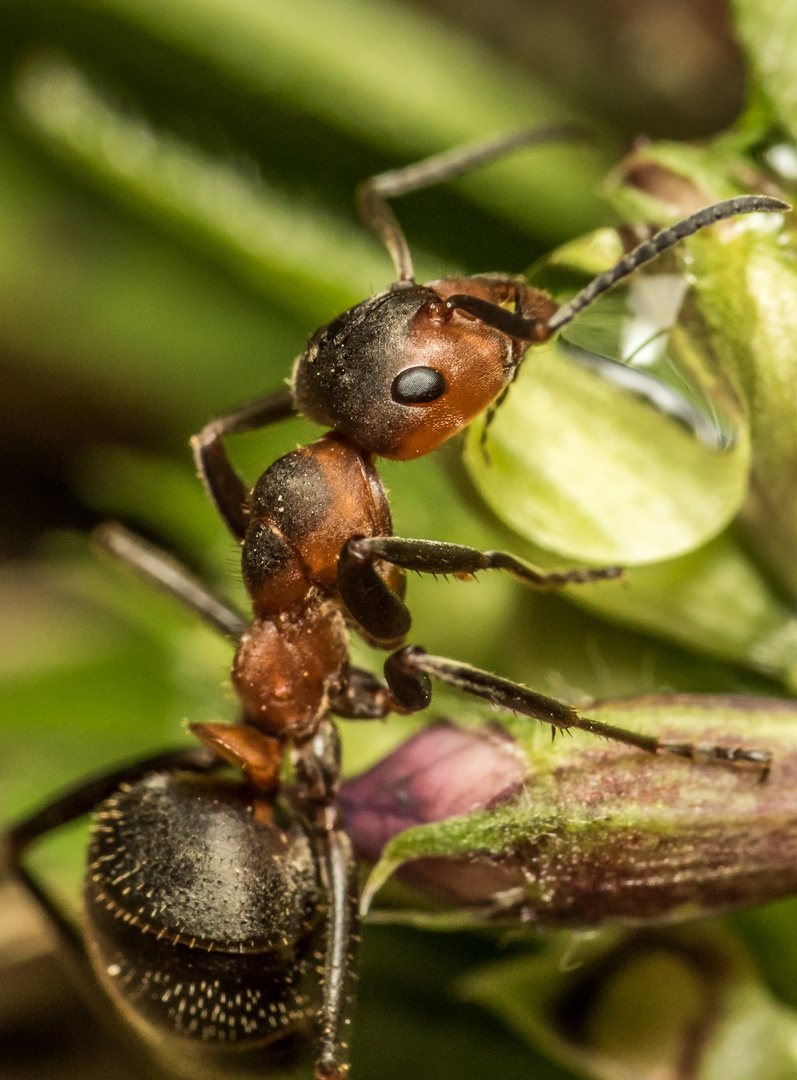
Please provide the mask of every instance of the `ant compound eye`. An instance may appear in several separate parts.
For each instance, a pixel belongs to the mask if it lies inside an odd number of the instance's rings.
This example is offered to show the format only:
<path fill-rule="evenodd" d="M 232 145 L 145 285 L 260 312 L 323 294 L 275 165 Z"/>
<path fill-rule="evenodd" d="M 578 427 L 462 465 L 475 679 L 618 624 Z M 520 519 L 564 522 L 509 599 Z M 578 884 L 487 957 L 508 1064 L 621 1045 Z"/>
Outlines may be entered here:
<path fill-rule="evenodd" d="M 404 370 L 397 375 L 392 384 L 391 392 L 393 400 L 398 403 L 411 405 L 428 403 L 438 399 L 446 392 L 447 384 L 443 375 L 436 369 L 424 366 L 416 366 Z"/>

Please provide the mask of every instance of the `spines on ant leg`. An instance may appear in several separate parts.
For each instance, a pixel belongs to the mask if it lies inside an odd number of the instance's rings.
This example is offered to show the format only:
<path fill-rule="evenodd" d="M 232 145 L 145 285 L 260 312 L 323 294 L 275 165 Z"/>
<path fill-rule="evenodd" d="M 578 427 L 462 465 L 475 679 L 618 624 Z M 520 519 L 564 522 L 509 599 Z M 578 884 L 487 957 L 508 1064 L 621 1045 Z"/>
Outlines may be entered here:
<path fill-rule="evenodd" d="M 390 656 L 386 669 L 388 683 L 399 697 L 406 686 L 411 692 L 416 684 L 420 692 L 428 689 L 428 677 L 434 677 L 447 684 L 506 710 L 535 718 L 561 731 L 580 730 L 633 747 L 653 755 L 661 754 L 685 758 L 700 764 L 721 764 L 758 770 L 762 781 L 766 778 L 771 765 L 772 755 L 765 750 L 664 740 L 583 716 L 569 705 L 531 690 L 519 684 L 466 664 L 446 658 L 429 655 L 416 646 L 408 646 Z"/>

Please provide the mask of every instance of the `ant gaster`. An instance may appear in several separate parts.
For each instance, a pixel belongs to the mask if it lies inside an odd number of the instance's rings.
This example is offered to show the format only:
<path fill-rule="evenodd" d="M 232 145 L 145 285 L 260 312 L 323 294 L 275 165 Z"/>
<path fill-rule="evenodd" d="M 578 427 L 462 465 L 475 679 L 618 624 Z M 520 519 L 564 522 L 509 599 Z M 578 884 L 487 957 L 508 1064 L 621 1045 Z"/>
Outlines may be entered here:
<path fill-rule="evenodd" d="M 309 1035 L 316 1045 L 316 1076 L 336 1080 L 346 1075 L 357 896 L 353 855 L 337 807 L 339 747 L 330 715 L 361 720 L 418 711 L 431 701 L 430 676 L 501 707 L 536 718 L 558 729 L 580 728 L 651 753 L 767 769 L 769 755 L 762 751 L 667 742 L 583 717 L 567 705 L 484 671 L 403 644 L 411 619 L 403 600 L 405 571 L 466 576 L 501 568 L 531 587 L 547 588 L 620 576 L 617 567 L 545 573 L 509 554 L 392 535 L 389 506 L 372 458 L 412 459 L 432 451 L 501 399 L 530 345 L 544 342 L 602 293 L 684 237 L 733 214 L 790 209 L 774 197 L 746 196 L 719 202 L 652 236 L 562 307 L 514 276 L 494 274 L 416 284 L 406 240 L 386 200 L 449 179 L 516 148 L 572 136 L 572 128 L 559 126 L 497 138 L 374 177 L 359 189 L 360 214 L 387 244 L 399 280 L 316 331 L 296 362 L 290 388 L 208 424 L 193 441 L 197 467 L 224 522 L 242 548 L 242 572 L 255 617 L 249 622 L 170 558 L 115 525 L 100 527 L 98 543 L 182 602 L 238 644 L 231 676 L 243 710 L 238 724 L 191 724 L 205 748 L 163 755 L 87 782 L 10 831 L 10 849 L 18 875 L 51 918 L 88 983 L 92 968 L 114 1002 L 140 1032 L 192 1075 L 210 1074 L 219 1057 L 225 1077 L 250 1067 L 257 1074 L 292 1053 L 293 1041 Z M 21 862 L 23 853 L 36 837 L 98 806 L 86 883 L 87 944 Z M 330 428 L 328 435 L 275 461 L 250 491 L 230 464 L 222 439 L 287 418 L 297 412 Z M 389 650 L 384 683 L 349 662 L 347 622 L 370 642 Z M 297 783 L 291 800 L 277 799 L 282 762 L 290 749 Z M 204 774 L 222 760 L 243 770 L 246 785 Z"/>

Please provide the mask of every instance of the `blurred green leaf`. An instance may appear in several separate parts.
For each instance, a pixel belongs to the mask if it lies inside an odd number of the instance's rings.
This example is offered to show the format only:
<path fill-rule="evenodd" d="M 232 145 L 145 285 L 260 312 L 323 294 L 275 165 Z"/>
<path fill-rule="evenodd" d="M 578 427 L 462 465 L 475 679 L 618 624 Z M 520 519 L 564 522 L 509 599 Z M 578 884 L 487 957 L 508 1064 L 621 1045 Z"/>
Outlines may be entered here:
<path fill-rule="evenodd" d="M 248 177 L 239 169 L 155 129 L 143 119 L 127 116 L 102 98 L 74 65 L 45 58 L 26 66 L 16 94 L 26 117 L 56 148 L 72 156 L 122 198 L 182 227 L 195 240 L 204 237 L 220 260 L 229 264 L 241 277 L 313 323 L 324 321 L 373 291 L 374 280 L 387 284 L 391 268 L 376 242 L 359 229 L 310 203 L 269 189 L 263 181 Z"/>
<path fill-rule="evenodd" d="M 790 131 L 793 138 L 797 138 L 797 78 L 793 61 L 797 45 L 797 7 L 792 0 L 733 0 L 732 4 L 738 36 L 746 51 L 756 80 L 767 93 L 781 120 Z"/>
<path fill-rule="evenodd" d="M 573 116 L 551 93 L 518 74 L 477 41 L 427 15 L 388 0 L 339 0 L 332 6 L 321 0 L 300 0 L 287 8 L 277 0 L 174 0 L 165 5 L 146 0 L 102 0 L 97 6 L 142 24 L 147 30 L 207 59 L 233 77 L 244 80 L 265 94 L 289 97 L 311 113 L 367 137 L 370 142 L 417 157 L 490 133 Z M 506 161 L 463 183 L 495 210 L 550 236 L 580 232 L 594 223 L 597 210 L 595 190 L 601 166 L 587 162 L 574 171 L 570 155 L 555 150 L 540 159 L 546 166 L 530 170 L 523 161 Z"/>
<path fill-rule="evenodd" d="M 71 185 L 56 182 L 50 172 L 0 128 L 0 254 L 0 332 L 6 347 L 30 352 L 45 371 L 65 373 L 89 384 L 100 399 L 126 403 L 150 422 L 159 417 L 164 428 L 203 423 L 214 409 L 274 386 L 289 372 L 290 359 L 305 341 L 306 330 L 258 302 L 164 240 L 76 195 Z"/>
<path fill-rule="evenodd" d="M 587 1076 L 608 1080 L 651 1080 L 683 1074 L 683 1062 L 689 1060 L 689 1076 L 695 1080 L 787 1080 L 796 1070 L 797 1016 L 774 1001 L 757 979 L 751 963 L 728 934 L 705 926 L 636 937 L 606 935 L 565 948 L 555 940 L 544 953 L 500 961 L 466 977 L 459 984 L 463 996 L 496 1012 L 513 1031 Z"/>
<path fill-rule="evenodd" d="M 551 1061 L 501 1025 L 496 1025 L 486 1010 L 476 1007 L 454 992 L 455 980 L 465 971 L 474 970 L 495 956 L 496 947 L 505 954 L 509 946 L 494 934 L 435 934 L 391 926 L 365 926 L 363 931 L 361 984 L 354 1024 L 352 1075 L 397 1080 L 439 1080 L 443 1077 L 466 1075 L 469 1080 L 495 1080 L 495 1076 L 532 1077 L 536 1080 L 571 1080 L 571 1072 Z"/>

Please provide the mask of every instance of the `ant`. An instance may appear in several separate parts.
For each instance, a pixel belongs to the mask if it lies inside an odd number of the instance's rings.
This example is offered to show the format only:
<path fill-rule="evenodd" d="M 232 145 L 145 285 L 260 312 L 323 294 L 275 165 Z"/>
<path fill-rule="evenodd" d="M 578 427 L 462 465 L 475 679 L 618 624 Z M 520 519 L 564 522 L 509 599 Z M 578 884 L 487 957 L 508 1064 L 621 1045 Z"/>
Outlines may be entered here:
<path fill-rule="evenodd" d="M 372 460 L 377 456 L 407 461 L 432 451 L 502 400 L 529 347 L 546 341 L 602 293 L 679 241 L 714 222 L 743 213 L 789 210 L 779 199 L 741 196 L 705 208 L 642 243 L 563 306 L 514 276 L 493 274 L 416 284 L 407 242 L 387 200 L 457 176 L 514 149 L 573 136 L 564 125 L 516 133 L 451 151 L 367 180 L 357 192 L 361 216 L 383 240 L 395 263 L 398 281 L 318 329 L 295 364 L 290 388 L 209 423 L 192 441 L 197 468 L 222 519 L 242 549 L 242 573 L 254 612 L 249 621 L 168 556 L 115 524 L 94 531 L 97 543 L 192 610 L 237 645 L 231 677 L 242 708 L 239 722 L 188 725 L 204 746 L 160 755 L 85 782 L 11 829 L 7 840 L 16 874 L 52 921 L 87 985 L 101 985 L 135 1030 L 190 1075 L 261 1074 L 313 1042 L 318 1080 L 342 1080 L 348 1072 L 347 1025 L 352 996 L 357 920 L 356 866 L 337 803 L 341 755 L 332 716 L 360 720 L 421 711 L 431 702 L 430 677 L 561 730 L 577 728 L 653 753 L 767 770 L 770 755 L 762 751 L 664 741 L 584 717 L 567 705 L 484 671 L 404 644 L 411 618 L 403 599 L 405 571 L 466 577 L 488 569 L 504 569 L 525 584 L 543 589 L 622 576 L 618 567 L 545 573 L 508 553 L 393 536 L 388 500 Z M 42 834 L 95 809 L 85 893 L 87 931 L 80 934 L 23 864 L 23 853 Z M 332 430 L 271 464 L 250 491 L 228 460 L 224 438 L 274 423 L 298 412 Z M 388 652 L 384 682 L 350 664 L 347 625 Z M 290 750 L 296 785 L 280 793 L 280 771 Z M 244 783 L 214 773 L 226 762 L 243 771 Z"/>

